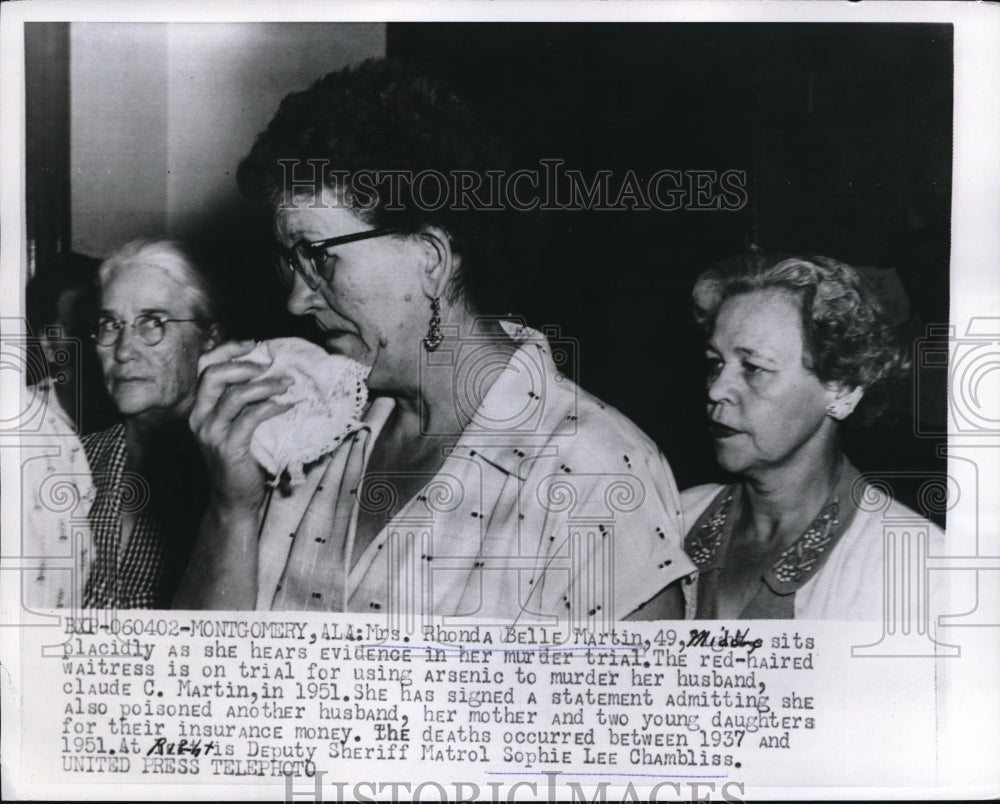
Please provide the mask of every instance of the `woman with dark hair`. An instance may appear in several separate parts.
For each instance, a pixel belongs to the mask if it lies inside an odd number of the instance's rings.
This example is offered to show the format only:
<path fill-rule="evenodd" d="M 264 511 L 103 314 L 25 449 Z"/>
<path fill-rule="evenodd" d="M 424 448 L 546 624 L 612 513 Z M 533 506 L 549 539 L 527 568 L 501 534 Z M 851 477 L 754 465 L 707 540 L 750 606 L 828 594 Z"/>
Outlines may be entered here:
<path fill-rule="evenodd" d="M 909 364 L 874 293 L 856 269 L 828 258 L 769 258 L 756 254 L 702 273 L 693 290 L 696 318 L 708 332 L 708 408 L 717 459 L 722 469 L 737 477 L 731 484 L 699 486 L 681 494 L 688 532 L 684 546 L 699 570 L 696 584 L 688 589 L 698 618 L 711 619 L 880 619 L 883 615 L 883 523 L 904 519 L 914 523 L 922 519 L 864 480 L 841 451 L 839 435 L 846 423 L 868 424 L 880 415 Z M 922 522 L 933 542 L 944 536 L 931 522 Z"/>
<path fill-rule="evenodd" d="M 240 187 L 266 209 L 278 243 L 278 268 L 288 285 L 288 311 L 312 319 L 325 352 L 349 358 L 364 367 L 372 400 L 357 431 L 331 454 L 305 469 L 305 482 L 288 490 L 251 460 L 250 444 L 257 426 L 289 409 L 278 401 L 289 381 L 244 360 L 253 344 L 225 344 L 203 372 L 191 424 L 204 449 L 213 480 L 212 501 L 177 605 L 198 608 L 371 611 L 499 617 L 508 623 L 562 615 L 582 621 L 623 617 L 692 567 L 681 549 L 678 498 L 671 471 L 657 449 L 630 421 L 577 387 L 558 367 L 569 350 L 518 322 L 490 316 L 502 310 L 507 216 L 495 197 L 481 205 L 482 188 L 505 167 L 501 150 L 462 101 L 438 83 L 392 61 L 376 60 L 327 75 L 307 90 L 288 96 L 239 169 Z"/>

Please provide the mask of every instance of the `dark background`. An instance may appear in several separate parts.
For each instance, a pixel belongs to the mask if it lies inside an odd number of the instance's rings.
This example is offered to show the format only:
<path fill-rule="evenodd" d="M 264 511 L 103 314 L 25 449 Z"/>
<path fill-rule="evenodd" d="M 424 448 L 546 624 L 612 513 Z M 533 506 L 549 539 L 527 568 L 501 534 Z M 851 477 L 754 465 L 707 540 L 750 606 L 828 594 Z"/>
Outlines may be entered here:
<path fill-rule="evenodd" d="M 911 302 L 910 334 L 919 334 L 928 322 L 947 322 L 952 140 L 952 31 L 949 25 L 649 24 L 399 24 L 388 26 L 387 54 L 424 65 L 451 82 L 504 136 L 520 163 L 531 168 L 542 158 L 557 158 L 588 176 L 601 169 L 648 175 L 659 169 L 746 170 L 750 202 L 741 211 L 543 212 L 539 265 L 513 283 L 519 297 L 515 306 L 535 325 L 558 323 L 564 334 L 579 340 L 580 385 L 623 410 L 662 447 L 682 488 L 715 477 L 705 424 L 702 335 L 691 322 L 689 292 L 699 271 L 754 244 L 768 252 L 828 255 L 858 266 L 895 268 Z M 944 471 L 933 442 L 914 438 L 914 402 L 904 395 L 894 421 L 848 437 L 848 452 L 862 470 Z M 894 480 L 897 495 L 913 504 L 918 480 L 910 484 Z"/>
<path fill-rule="evenodd" d="M 688 298 L 696 275 L 711 263 L 740 253 L 753 244 L 768 252 L 827 255 L 857 265 L 894 269 L 909 299 L 911 336 L 948 319 L 952 124 L 952 27 L 938 24 L 388 24 L 387 55 L 422 65 L 452 83 L 504 137 L 519 166 L 537 169 L 541 158 L 557 158 L 588 176 L 601 169 L 648 175 L 659 169 L 746 171 L 749 201 L 741 211 L 546 212 L 540 215 L 532 260 L 510 265 L 511 308 L 534 326 L 555 325 L 578 344 L 578 379 L 583 387 L 622 410 L 657 442 L 668 458 L 681 488 L 716 478 L 704 417 L 703 338 L 691 320 Z M 225 241 L 230 247 L 212 255 L 231 291 L 234 334 L 262 337 L 290 332 L 276 289 L 260 260 L 262 234 L 245 209 L 226 209 L 206 224 L 206 243 Z M 895 420 L 848 439 L 848 452 L 862 470 L 920 472 L 912 484 L 894 481 L 896 495 L 912 506 L 925 473 L 944 472 L 937 448 L 945 439 L 915 438 L 915 416 L 934 419 L 944 416 L 944 378 L 920 405 L 904 392 Z M 31 82 L 29 77 L 29 237 L 52 249 L 52 212 L 33 207 L 32 160 Z M 260 266 L 260 275 L 247 275 L 247 264 Z"/>

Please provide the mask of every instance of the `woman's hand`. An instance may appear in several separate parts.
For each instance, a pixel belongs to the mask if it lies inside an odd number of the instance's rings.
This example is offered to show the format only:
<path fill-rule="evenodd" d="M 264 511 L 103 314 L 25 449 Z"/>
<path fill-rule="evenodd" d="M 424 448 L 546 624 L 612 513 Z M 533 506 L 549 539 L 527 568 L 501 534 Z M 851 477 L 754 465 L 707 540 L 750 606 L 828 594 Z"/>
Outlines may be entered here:
<path fill-rule="evenodd" d="M 265 474 L 250 454 L 250 443 L 256 427 L 262 422 L 289 409 L 290 405 L 277 403 L 272 398 L 286 391 L 291 381 L 279 378 L 259 380 L 266 367 L 238 360 L 255 348 L 253 343 L 240 342 L 221 345 L 214 353 L 225 361 L 208 367 L 202 374 L 194 407 L 190 417 L 191 428 L 202 449 L 212 486 L 210 501 L 184 577 L 175 597 L 174 608 L 246 610 L 255 608 L 257 585 L 257 533 L 265 491 Z"/>
<path fill-rule="evenodd" d="M 237 359 L 254 350 L 254 342 L 233 342 L 218 347 L 213 354 L 225 360 L 210 366 L 202 373 L 195 403 L 189 420 L 191 428 L 202 449 L 210 479 L 214 504 L 222 511 L 257 511 L 264 500 L 265 474 L 250 454 L 250 442 L 257 427 L 264 421 L 290 409 L 290 405 L 276 403 L 272 398 L 287 391 L 291 380 L 278 378 L 258 379 L 266 367 Z"/>

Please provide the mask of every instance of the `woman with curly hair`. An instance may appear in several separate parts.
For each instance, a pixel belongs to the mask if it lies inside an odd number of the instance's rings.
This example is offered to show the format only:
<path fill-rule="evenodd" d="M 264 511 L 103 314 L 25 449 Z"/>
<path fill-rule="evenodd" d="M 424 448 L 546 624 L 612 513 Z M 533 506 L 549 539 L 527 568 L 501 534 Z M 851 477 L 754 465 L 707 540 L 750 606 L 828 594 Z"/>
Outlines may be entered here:
<path fill-rule="evenodd" d="M 855 268 L 825 257 L 779 259 L 755 255 L 705 271 L 697 280 L 693 293 L 696 319 L 707 330 L 708 406 L 716 458 L 722 469 L 736 477 L 730 484 L 699 486 L 681 494 L 688 531 L 684 546 L 700 572 L 687 593 L 699 619 L 880 619 L 883 613 L 883 517 L 921 517 L 892 500 L 873 506 L 871 496 L 883 493 L 864 482 L 841 450 L 839 435 L 846 423 L 868 424 L 883 412 L 894 384 L 908 368 L 908 362 L 892 332 L 878 299 Z M 928 523 L 934 541 L 944 534 Z"/>
<path fill-rule="evenodd" d="M 224 344 L 203 371 L 191 420 L 212 474 L 212 500 L 177 606 L 192 608 L 351 611 L 497 618 L 507 623 L 568 618 L 580 624 L 622 618 L 693 567 L 682 549 L 679 498 L 670 468 L 654 444 L 627 419 L 577 387 L 559 367 L 560 351 L 543 334 L 507 317 L 502 297 L 509 238 L 501 205 L 476 203 L 480 187 L 504 168 L 503 153 L 465 104 L 438 82 L 391 60 L 375 60 L 329 74 L 308 89 L 288 96 L 239 169 L 240 187 L 265 211 L 277 243 L 277 268 L 288 285 L 287 310 L 316 324 L 316 341 L 330 356 L 346 358 L 363 367 L 371 400 L 357 429 L 334 450 L 305 467 L 298 485 L 286 490 L 253 460 L 252 441 L 258 426 L 286 413 L 286 381 L 247 359 L 254 344 Z M 459 195 L 439 197 L 454 181 Z"/>

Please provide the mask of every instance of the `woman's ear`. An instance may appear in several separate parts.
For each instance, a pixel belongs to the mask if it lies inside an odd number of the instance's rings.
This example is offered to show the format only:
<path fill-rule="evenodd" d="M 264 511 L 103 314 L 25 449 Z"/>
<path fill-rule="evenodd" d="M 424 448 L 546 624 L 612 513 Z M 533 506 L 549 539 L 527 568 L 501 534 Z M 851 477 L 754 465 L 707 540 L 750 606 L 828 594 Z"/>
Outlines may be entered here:
<path fill-rule="evenodd" d="M 828 387 L 828 404 L 826 408 L 826 414 L 837 421 L 842 421 L 853 413 L 864 394 L 864 389 L 860 386 L 852 388 L 831 383 Z"/>
<path fill-rule="evenodd" d="M 417 235 L 425 256 L 421 272 L 421 282 L 425 295 L 430 299 L 442 297 L 460 260 L 452 250 L 450 238 L 446 231 L 438 227 L 426 227 Z"/>

